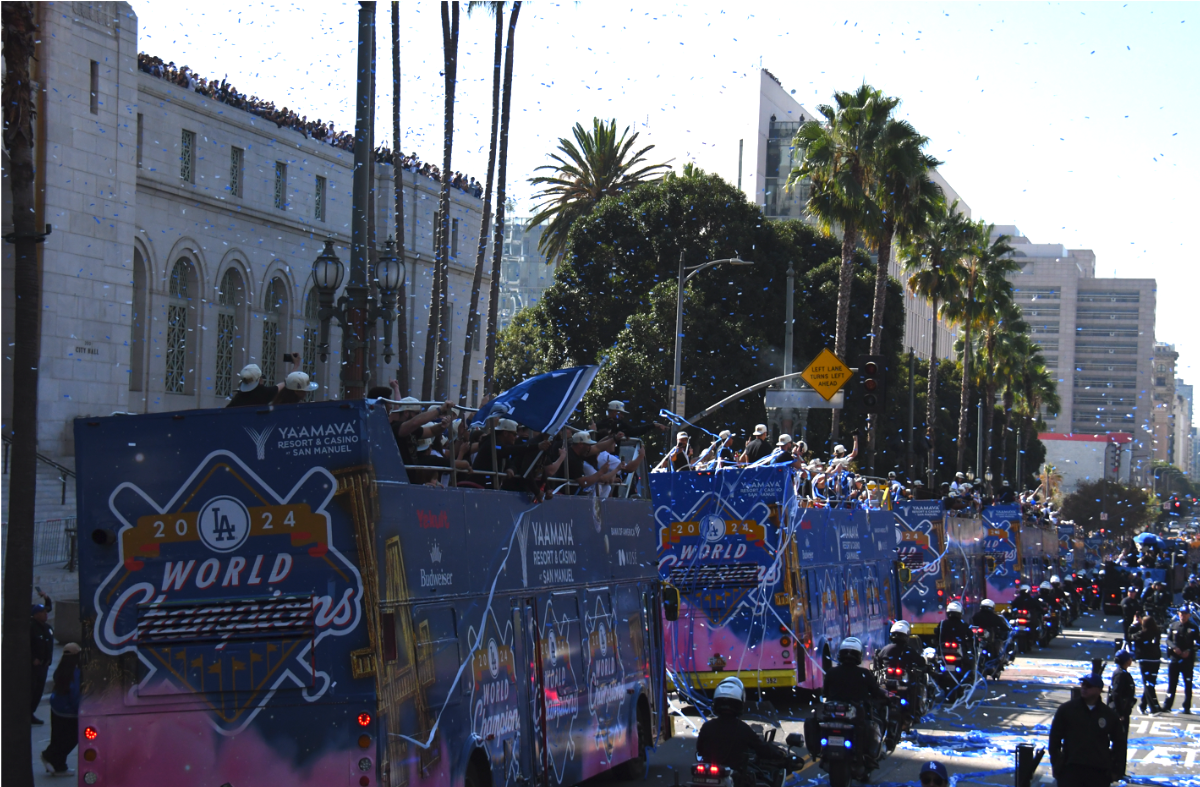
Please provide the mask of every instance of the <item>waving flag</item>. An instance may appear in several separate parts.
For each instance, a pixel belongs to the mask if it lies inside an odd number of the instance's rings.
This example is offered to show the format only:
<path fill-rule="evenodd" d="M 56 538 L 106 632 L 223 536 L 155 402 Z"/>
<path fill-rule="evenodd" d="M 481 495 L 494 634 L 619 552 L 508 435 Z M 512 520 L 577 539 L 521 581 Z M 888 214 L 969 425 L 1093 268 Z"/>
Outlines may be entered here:
<path fill-rule="evenodd" d="M 490 415 L 499 413 L 537 431 L 553 434 L 560 429 L 577 406 L 599 370 L 599 365 L 585 365 L 546 373 L 529 378 L 487 403 L 476 414 L 471 426 L 482 426 Z"/>

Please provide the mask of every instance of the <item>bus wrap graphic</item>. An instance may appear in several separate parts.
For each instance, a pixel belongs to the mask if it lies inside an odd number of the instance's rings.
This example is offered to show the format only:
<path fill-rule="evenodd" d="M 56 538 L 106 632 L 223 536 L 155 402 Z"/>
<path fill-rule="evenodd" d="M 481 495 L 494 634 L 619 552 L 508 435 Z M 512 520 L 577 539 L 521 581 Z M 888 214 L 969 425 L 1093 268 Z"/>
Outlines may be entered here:
<path fill-rule="evenodd" d="M 943 527 L 944 509 L 941 501 L 902 501 L 897 503 L 894 510 L 895 522 L 899 530 L 898 561 L 908 570 L 909 580 L 900 582 L 900 597 L 903 617 L 911 623 L 935 623 L 941 620 L 944 603 L 938 592 L 938 584 L 943 578 L 942 556 L 944 548 L 944 534 Z"/>
<path fill-rule="evenodd" d="M 287 493 L 278 493 L 233 454 L 219 450 L 205 457 L 169 500 L 158 502 L 133 483 L 118 484 L 108 499 L 111 513 L 121 525 L 117 538 L 117 563 L 95 591 L 94 642 L 106 654 L 136 653 L 141 669 L 136 693 L 143 697 L 195 694 L 206 698 L 213 712 L 212 723 L 221 733 L 232 734 L 247 725 L 282 685 L 297 687 L 306 701 L 319 699 L 330 688 L 332 677 L 318 666 L 312 652 L 323 638 L 353 632 L 362 622 L 363 583 L 356 566 L 332 546 L 329 517 L 325 510 L 336 489 L 336 481 L 324 468 L 312 468 Z M 334 578 L 320 595 L 314 594 L 308 581 L 311 562 Z"/>
<path fill-rule="evenodd" d="M 986 560 L 987 597 L 993 600 L 998 606 L 1005 607 L 1015 598 L 1019 580 L 1017 536 L 1021 520 L 1020 508 L 1014 504 L 1002 504 L 985 507 L 982 514 L 986 531 L 983 543 Z"/>

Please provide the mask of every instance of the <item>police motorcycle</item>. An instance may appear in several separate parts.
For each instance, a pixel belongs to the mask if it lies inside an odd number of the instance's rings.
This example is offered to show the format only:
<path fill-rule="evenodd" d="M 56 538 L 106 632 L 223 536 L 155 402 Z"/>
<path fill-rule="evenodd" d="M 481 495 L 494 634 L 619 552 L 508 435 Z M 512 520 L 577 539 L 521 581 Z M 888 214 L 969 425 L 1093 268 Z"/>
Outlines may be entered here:
<path fill-rule="evenodd" d="M 890 629 L 889 644 L 876 653 L 874 664 L 877 679 L 889 695 L 889 722 L 885 736 L 889 752 L 894 750 L 904 733 L 910 731 L 937 699 L 938 689 L 930 676 L 928 661 L 924 654 L 912 649 L 910 637 L 911 627 L 907 621 L 899 620 Z"/>
<path fill-rule="evenodd" d="M 962 620 L 963 607 L 960 602 L 954 601 L 947 605 L 946 618 L 935 631 L 936 643 L 935 678 L 947 701 L 956 701 L 977 681 L 977 655 L 979 651 L 974 631 Z"/>
<path fill-rule="evenodd" d="M 1064 584 L 1059 576 L 1055 575 L 1050 580 L 1052 592 L 1055 598 L 1059 602 L 1062 616 L 1061 623 L 1063 628 L 1073 624 L 1080 613 L 1080 606 L 1072 588 Z"/>
<path fill-rule="evenodd" d="M 1053 589 L 1049 581 L 1043 581 L 1039 587 L 1038 599 L 1043 603 L 1046 611 L 1042 618 L 1042 625 L 1038 637 L 1038 642 L 1041 647 L 1048 647 L 1050 643 L 1061 631 L 1061 604 L 1054 598 Z"/>
<path fill-rule="evenodd" d="M 887 702 L 872 703 L 870 698 L 858 703 L 831 699 L 827 696 L 817 707 L 816 715 L 805 722 L 805 736 L 809 750 L 816 758 L 820 768 L 828 773 L 831 787 L 848 787 L 852 779 L 865 782 L 890 751 L 884 733 L 889 727 L 890 709 Z M 838 653 L 838 668 L 859 669 L 863 651 L 861 642 L 857 638 L 851 637 L 843 641 Z M 867 680 L 874 681 L 872 674 L 863 672 Z"/>
<path fill-rule="evenodd" d="M 1011 626 L 1012 636 L 1016 643 L 1018 652 L 1022 654 L 1027 653 L 1031 650 L 1033 643 L 1038 642 L 1042 621 L 1042 608 L 1040 602 L 1030 595 L 1030 586 L 1022 585 L 1019 594 L 1004 613 Z"/>
<path fill-rule="evenodd" d="M 971 628 L 979 647 L 979 671 L 986 677 L 996 679 L 1013 658 L 1013 637 L 1011 633 L 1002 641 L 995 630 L 979 625 L 972 624 Z M 991 609 L 994 613 L 995 602 L 990 599 L 982 599 L 980 608 Z"/>
<path fill-rule="evenodd" d="M 760 737 L 760 747 L 771 755 L 764 757 L 764 751 L 743 751 L 741 764 L 723 763 L 710 756 L 701 757 L 702 739 L 697 740 L 697 761 L 692 767 L 687 784 L 691 787 L 733 787 L 752 783 L 757 787 L 781 787 L 789 773 L 802 767 L 804 763 L 804 755 L 795 755 L 789 749 L 804 746 L 803 737 L 797 733 L 786 735 L 786 747 L 775 742 L 778 726 L 770 726 L 753 732 Z M 730 677 L 723 680 L 714 691 L 713 710 L 716 717 L 705 724 L 737 724 L 745 705 L 745 690 L 740 678 Z"/>

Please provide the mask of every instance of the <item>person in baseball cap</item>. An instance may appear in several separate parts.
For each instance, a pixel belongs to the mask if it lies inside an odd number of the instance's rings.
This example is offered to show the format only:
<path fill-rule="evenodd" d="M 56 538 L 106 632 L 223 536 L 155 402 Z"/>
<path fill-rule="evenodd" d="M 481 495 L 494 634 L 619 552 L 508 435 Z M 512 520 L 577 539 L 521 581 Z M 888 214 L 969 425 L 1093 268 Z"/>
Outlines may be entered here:
<path fill-rule="evenodd" d="M 272 400 L 271 405 L 280 405 L 306 402 L 308 392 L 316 390 L 320 387 L 315 381 L 311 381 L 309 375 L 302 371 L 294 371 L 289 374 L 284 383 L 284 388 L 278 392 Z"/>
<path fill-rule="evenodd" d="M 619 400 L 612 400 L 607 403 L 607 412 L 605 416 L 596 420 L 594 425 L 597 438 L 601 440 L 609 436 L 617 436 L 617 439 L 641 437 L 654 430 L 665 431 L 669 428 L 665 423 L 653 422 L 640 425 L 635 425 L 629 421 L 629 414 L 623 402 Z"/>
<path fill-rule="evenodd" d="M 656 468 L 659 470 L 666 469 L 672 472 L 678 472 L 691 469 L 694 453 L 690 446 L 690 439 L 687 431 L 678 431 L 676 444 L 665 456 Z"/>
<path fill-rule="evenodd" d="M 769 443 L 769 432 L 766 424 L 757 424 L 754 429 L 753 436 L 747 443 L 744 451 L 739 458 L 742 463 L 753 463 L 769 455 L 773 449 Z"/>
<path fill-rule="evenodd" d="M 265 406 L 271 404 L 276 397 L 286 387 L 284 382 L 268 385 L 263 380 L 263 373 L 259 365 L 251 363 L 245 366 L 239 374 L 239 381 L 238 386 L 227 407 L 258 406 Z M 295 366 L 300 366 L 300 354 L 292 353 L 284 356 L 284 360 Z"/>
<path fill-rule="evenodd" d="M 919 776 L 921 787 L 948 787 L 949 783 L 949 776 L 948 771 L 944 765 L 940 762 L 935 760 L 929 760 L 923 764 Z"/>

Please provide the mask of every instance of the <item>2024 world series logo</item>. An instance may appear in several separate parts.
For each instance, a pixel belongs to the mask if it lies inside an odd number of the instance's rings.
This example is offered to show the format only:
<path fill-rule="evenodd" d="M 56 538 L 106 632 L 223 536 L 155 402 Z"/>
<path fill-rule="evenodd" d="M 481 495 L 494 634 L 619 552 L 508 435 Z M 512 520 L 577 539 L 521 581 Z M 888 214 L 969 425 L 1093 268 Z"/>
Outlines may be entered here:
<path fill-rule="evenodd" d="M 137 696 L 197 694 L 213 711 L 213 725 L 224 734 L 243 729 L 279 689 L 294 688 L 310 703 L 322 697 L 334 680 L 316 667 L 314 649 L 329 636 L 345 636 L 357 630 L 362 619 L 363 584 L 357 567 L 334 546 L 328 506 L 338 485 L 325 468 L 312 468 L 287 492 L 279 494 L 234 455 L 219 450 L 207 456 L 167 503 L 158 503 L 133 483 L 119 484 L 109 497 L 110 510 L 122 524 L 118 536 L 118 562 L 96 590 L 94 641 L 105 654 L 136 653 L 142 667 Z"/>

